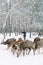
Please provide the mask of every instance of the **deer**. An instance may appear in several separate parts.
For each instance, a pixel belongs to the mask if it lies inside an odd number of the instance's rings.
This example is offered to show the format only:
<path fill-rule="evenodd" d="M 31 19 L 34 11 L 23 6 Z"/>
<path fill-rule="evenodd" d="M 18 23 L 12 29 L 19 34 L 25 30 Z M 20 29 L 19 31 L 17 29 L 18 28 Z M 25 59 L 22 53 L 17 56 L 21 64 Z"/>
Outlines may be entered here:
<path fill-rule="evenodd" d="M 38 40 L 37 40 L 33 42 L 35 45 L 35 52 L 38 48 L 40 53 L 40 48 L 43 48 L 43 38 Z"/>
<path fill-rule="evenodd" d="M 16 41 L 16 39 L 14 38 L 9 38 L 11 39 L 7 39 L 6 41 L 1 42 L 1 44 L 6 45 L 8 46 L 7 51 L 9 48 L 9 47 L 13 44 L 11 43 Z"/>
<path fill-rule="evenodd" d="M 25 54 L 25 49 L 27 53 L 27 49 L 29 49 L 29 53 L 28 54 L 30 53 L 31 49 L 35 49 L 35 46 L 32 41 L 27 40 L 25 41 L 26 40 L 22 41 L 24 40 L 20 41 L 13 45 L 12 48 L 14 50 L 16 49 L 17 55 L 18 58 L 21 53 L 23 50 L 23 57 Z M 14 51 L 13 51 L 13 52 L 14 52 Z"/>

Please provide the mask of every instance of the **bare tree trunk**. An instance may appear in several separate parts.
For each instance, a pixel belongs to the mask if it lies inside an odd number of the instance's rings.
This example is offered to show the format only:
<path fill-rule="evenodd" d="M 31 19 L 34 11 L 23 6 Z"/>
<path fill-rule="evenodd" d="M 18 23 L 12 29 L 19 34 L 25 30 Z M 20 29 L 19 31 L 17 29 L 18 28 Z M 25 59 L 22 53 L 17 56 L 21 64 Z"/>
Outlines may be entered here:
<path fill-rule="evenodd" d="M 11 36 L 11 33 L 9 33 L 9 36 Z"/>
<path fill-rule="evenodd" d="M 31 37 L 31 31 L 30 33 L 30 39 Z"/>
<path fill-rule="evenodd" d="M 4 34 L 4 40 L 5 38 L 5 32 Z"/>

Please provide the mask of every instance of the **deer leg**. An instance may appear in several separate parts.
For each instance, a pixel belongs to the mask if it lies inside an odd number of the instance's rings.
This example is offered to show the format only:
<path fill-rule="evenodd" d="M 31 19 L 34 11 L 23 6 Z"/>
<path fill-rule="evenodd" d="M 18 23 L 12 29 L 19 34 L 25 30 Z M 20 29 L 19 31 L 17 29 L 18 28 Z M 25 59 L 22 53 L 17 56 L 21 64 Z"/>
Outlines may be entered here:
<path fill-rule="evenodd" d="M 35 53 L 36 49 L 33 49 L 33 53 L 35 56 Z"/>
<path fill-rule="evenodd" d="M 11 51 L 13 54 L 14 56 L 14 49 L 12 47 Z"/>
<path fill-rule="evenodd" d="M 9 49 L 10 45 L 8 45 L 7 50 Z"/>
<path fill-rule="evenodd" d="M 17 53 L 17 57 L 19 57 L 19 53 Z"/>
<path fill-rule="evenodd" d="M 26 49 L 26 56 L 27 54 L 27 47 Z"/>
<path fill-rule="evenodd" d="M 18 58 L 21 53 L 19 50 L 17 53 L 17 56 Z"/>
<path fill-rule="evenodd" d="M 28 54 L 29 54 L 31 50 L 29 47 L 28 52 L 28 53 L 27 52 L 27 48 L 26 50 L 26 54 Z"/>
<path fill-rule="evenodd" d="M 25 50 L 23 50 L 23 57 L 25 54 Z"/>
<path fill-rule="evenodd" d="M 40 48 L 38 48 L 38 54 L 40 54 Z"/>
<path fill-rule="evenodd" d="M 28 55 L 30 53 L 31 49 L 29 47 L 29 50 Z"/>

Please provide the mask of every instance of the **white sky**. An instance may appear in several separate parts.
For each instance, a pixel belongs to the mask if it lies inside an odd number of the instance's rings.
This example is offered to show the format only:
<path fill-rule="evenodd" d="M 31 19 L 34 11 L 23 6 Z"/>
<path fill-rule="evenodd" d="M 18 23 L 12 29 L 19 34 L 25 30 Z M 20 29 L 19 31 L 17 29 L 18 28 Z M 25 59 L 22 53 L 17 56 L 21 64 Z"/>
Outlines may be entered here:
<path fill-rule="evenodd" d="M 9 4 L 9 2 L 11 0 L 7 0 Z"/>

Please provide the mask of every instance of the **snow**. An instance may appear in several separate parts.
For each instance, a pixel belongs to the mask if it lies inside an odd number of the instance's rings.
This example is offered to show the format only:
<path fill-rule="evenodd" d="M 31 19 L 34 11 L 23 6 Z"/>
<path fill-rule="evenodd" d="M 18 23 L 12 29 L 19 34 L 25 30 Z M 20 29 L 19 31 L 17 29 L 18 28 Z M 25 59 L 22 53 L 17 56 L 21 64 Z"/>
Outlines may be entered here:
<path fill-rule="evenodd" d="M 32 50 L 29 55 L 27 55 L 23 56 L 22 53 L 17 59 L 16 54 L 14 56 L 11 52 L 9 48 L 9 50 L 6 50 L 7 46 L 0 44 L 0 61 L 0 65 L 43 65 L 43 54 L 37 54 L 36 52 L 36 56 L 35 54 L 34 56 Z M 11 37 L 9 35 L 9 33 L 5 38 L 5 40 L 9 38 L 10 38 L 14 37 L 15 38 L 18 40 L 19 37 L 20 39 L 20 36 L 23 40 L 23 35 L 21 34 L 17 36 L 15 36 L 14 32 L 11 36 Z M 33 41 L 35 37 L 39 36 L 36 34 L 34 36 L 32 32 L 32 36 L 33 37 L 29 38 L 29 32 L 28 34 L 27 32 L 26 39 L 28 39 Z M 0 34 L 0 43 L 1 43 L 4 38 L 3 34 Z M 43 38 L 42 36 L 41 38 Z"/>

